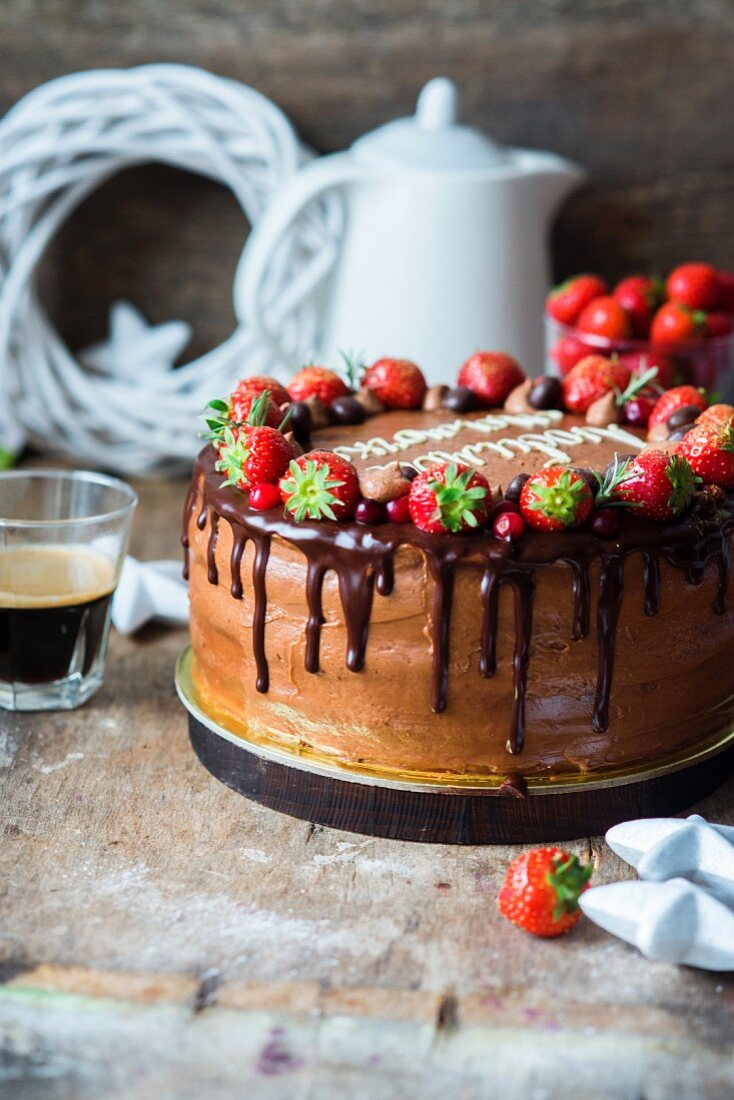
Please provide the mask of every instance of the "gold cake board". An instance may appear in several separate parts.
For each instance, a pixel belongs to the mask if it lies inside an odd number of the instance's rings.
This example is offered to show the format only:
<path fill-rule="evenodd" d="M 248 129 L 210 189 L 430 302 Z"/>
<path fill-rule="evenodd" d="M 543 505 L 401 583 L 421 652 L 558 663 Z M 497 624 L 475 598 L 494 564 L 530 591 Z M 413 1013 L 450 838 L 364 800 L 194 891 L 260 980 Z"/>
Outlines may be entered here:
<path fill-rule="evenodd" d="M 395 777 L 346 766 L 274 745 L 255 742 L 215 721 L 198 706 L 191 673 L 192 653 L 188 646 L 178 658 L 175 674 L 176 691 L 188 713 L 190 741 L 200 761 L 216 779 L 254 801 L 297 818 L 351 832 L 419 842 L 457 844 L 530 843 L 598 835 L 620 821 L 653 816 L 669 816 L 687 809 L 718 787 L 734 765 L 734 729 L 706 749 L 642 773 L 609 775 L 597 779 L 528 781 L 526 798 L 496 780 L 450 782 L 433 778 Z"/>

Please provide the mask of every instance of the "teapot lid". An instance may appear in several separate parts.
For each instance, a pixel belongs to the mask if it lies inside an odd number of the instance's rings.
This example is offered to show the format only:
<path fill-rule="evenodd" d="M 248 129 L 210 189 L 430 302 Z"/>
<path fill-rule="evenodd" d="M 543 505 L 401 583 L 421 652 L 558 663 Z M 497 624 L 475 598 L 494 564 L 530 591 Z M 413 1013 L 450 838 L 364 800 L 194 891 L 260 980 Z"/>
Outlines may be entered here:
<path fill-rule="evenodd" d="M 352 149 L 360 158 L 383 167 L 401 167 L 424 170 L 482 171 L 507 161 L 507 151 L 477 129 L 459 124 L 460 99 L 458 89 L 454 82 L 444 77 L 438 77 L 429 81 L 421 90 L 413 116 L 394 120 L 361 137 L 353 144 Z"/>

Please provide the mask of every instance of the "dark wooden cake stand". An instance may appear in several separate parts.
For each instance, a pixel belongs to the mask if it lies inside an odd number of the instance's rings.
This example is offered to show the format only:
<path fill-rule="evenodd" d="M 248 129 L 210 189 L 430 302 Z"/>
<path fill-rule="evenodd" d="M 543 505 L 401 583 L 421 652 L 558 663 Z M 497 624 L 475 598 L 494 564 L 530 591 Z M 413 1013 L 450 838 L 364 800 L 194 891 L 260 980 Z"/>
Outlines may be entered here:
<path fill-rule="evenodd" d="M 734 730 L 710 749 L 664 768 L 636 775 L 576 784 L 530 784 L 524 798 L 515 788 L 454 786 L 406 781 L 367 775 L 334 764 L 317 762 L 274 747 L 255 744 L 221 726 L 202 711 L 196 703 L 191 676 L 191 651 L 187 648 L 178 660 L 175 679 L 177 692 L 189 716 L 190 741 L 200 761 L 216 779 L 254 801 L 288 815 L 346 831 L 394 839 L 432 843 L 469 845 L 544 842 L 600 834 L 621 821 L 650 816 L 668 816 L 684 811 L 713 791 L 725 779 L 734 764 Z"/>

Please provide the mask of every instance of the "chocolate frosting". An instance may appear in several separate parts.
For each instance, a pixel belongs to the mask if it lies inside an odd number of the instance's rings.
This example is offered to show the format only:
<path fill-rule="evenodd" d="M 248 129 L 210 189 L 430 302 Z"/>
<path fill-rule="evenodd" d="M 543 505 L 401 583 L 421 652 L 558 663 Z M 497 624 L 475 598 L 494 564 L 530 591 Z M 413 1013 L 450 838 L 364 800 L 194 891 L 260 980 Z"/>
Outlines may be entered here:
<path fill-rule="evenodd" d="M 222 487 L 213 449 L 208 445 L 199 455 L 184 510 L 184 576 L 188 575 L 189 525 L 196 512 L 196 526 L 203 531 L 209 518 L 207 577 L 212 586 L 220 583 L 215 557 L 221 519 L 232 527 L 229 587 L 234 600 L 242 599 L 243 585 L 240 568 L 244 549 L 249 540 L 255 548 L 252 582 L 254 591 L 253 643 L 257 673 L 257 692 L 268 692 L 269 676 L 266 641 L 267 570 L 272 538 L 277 537 L 293 545 L 307 558 L 307 606 L 305 668 L 310 673 L 318 673 L 324 576 L 330 571 L 336 572 L 347 637 L 346 666 L 355 673 L 364 667 L 375 589 L 380 598 L 391 597 L 397 548 L 408 545 L 423 555 L 433 581 L 431 709 L 440 714 L 446 707 L 449 694 L 449 644 L 455 574 L 463 559 L 481 560 L 482 578 L 477 603 L 481 621 L 480 675 L 490 679 L 495 673 L 499 589 L 507 585 L 514 600 L 515 644 L 513 658 L 514 701 L 507 735 L 507 752 L 514 757 L 522 753 L 525 737 L 525 707 L 533 626 L 534 592 L 538 571 L 561 561 L 569 566 L 574 603 L 569 631 L 574 640 L 586 637 L 591 629 L 589 565 L 598 559 L 601 565 L 595 627 L 598 639 L 598 676 L 590 725 L 597 731 L 607 730 L 614 669 L 617 625 L 624 592 L 625 564 L 632 553 L 642 555 L 644 572 L 644 612 L 655 616 L 660 603 L 660 559 L 683 571 L 690 585 L 700 584 L 710 563 L 718 569 L 718 588 L 712 611 L 719 616 L 725 612 L 729 572 L 729 541 L 734 529 L 734 500 L 729 495 L 719 513 L 708 521 L 692 515 L 677 523 L 655 524 L 625 512 L 615 540 L 598 539 L 588 528 L 551 534 L 529 530 L 520 543 L 497 541 L 488 530 L 467 534 L 429 535 L 410 524 L 363 526 L 353 523 L 295 521 L 280 508 L 261 513 L 250 508 L 247 496 L 232 487 Z M 507 481 L 517 470 L 516 462 L 507 472 Z"/>

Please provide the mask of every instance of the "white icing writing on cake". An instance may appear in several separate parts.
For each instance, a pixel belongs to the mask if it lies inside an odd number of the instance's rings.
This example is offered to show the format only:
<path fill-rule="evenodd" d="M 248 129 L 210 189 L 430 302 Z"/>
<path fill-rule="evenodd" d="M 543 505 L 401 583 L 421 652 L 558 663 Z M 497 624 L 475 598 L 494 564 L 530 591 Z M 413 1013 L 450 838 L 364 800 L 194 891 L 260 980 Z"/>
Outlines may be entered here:
<path fill-rule="evenodd" d="M 472 420 L 458 419 L 425 429 L 399 429 L 389 440 L 379 437 L 333 448 L 336 453 L 349 460 L 355 457 L 362 459 L 394 455 L 425 443 L 449 441 L 463 431 L 474 431 L 485 434 L 493 434 L 512 426 L 543 429 L 535 432 L 527 432 L 516 437 L 470 443 L 454 452 L 437 448 L 410 460 L 417 469 L 424 469 L 435 463 L 450 461 L 478 466 L 485 464 L 480 455 L 488 452 L 510 460 L 518 453 L 526 454 L 535 451 L 547 455 L 546 465 L 571 462 L 572 458 L 565 449 L 588 443 L 599 443 L 606 438 L 630 448 L 641 448 L 644 442 L 615 424 L 610 424 L 607 428 L 580 426 L 563 429 L 552 426 L 564 417 L 559 410 L 549 410 L 535 414 L 491 414 Z"/>

